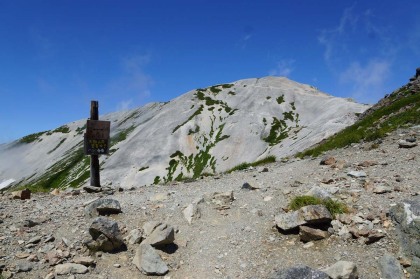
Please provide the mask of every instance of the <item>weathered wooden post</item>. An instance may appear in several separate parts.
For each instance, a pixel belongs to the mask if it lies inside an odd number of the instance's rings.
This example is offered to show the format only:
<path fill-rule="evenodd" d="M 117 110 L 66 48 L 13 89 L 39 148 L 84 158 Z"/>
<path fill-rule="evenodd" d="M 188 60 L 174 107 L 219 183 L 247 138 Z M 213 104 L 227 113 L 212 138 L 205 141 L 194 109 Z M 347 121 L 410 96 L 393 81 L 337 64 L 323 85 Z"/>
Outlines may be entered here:
<path fill-rule="evenodd" d="M 100 182 L 100 176 L 99 155 L 109 153 L 110 122 L 111 121 L 99 121 L 99 108 L 98 101 L 91 101 L 90 120 L 87 120 L 85 137 L 84 140 L 84 146 L 85 154 L 91 156 L 90 165 L 91 178 L 90 179 L 90 186 L 101 187 Z"/>
<path fill-rule="evenodd" d="M 90 173 L 91 171 L 90 184 L 92 186 L 101 187 L 100 182 L 100 174 L 99 159 L 99 155 L 93 155 L 92 153 L 90 163 Z M 90 120 L 99 120 L 99 110 L 98 101 L 91 101 L 90 118 Z"/>

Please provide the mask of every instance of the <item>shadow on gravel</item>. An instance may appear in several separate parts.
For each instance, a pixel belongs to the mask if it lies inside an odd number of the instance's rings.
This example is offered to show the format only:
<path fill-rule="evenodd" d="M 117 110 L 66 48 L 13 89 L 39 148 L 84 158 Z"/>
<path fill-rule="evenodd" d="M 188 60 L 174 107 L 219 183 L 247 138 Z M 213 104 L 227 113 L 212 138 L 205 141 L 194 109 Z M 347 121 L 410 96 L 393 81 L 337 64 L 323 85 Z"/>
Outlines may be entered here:
<path fill-rule="evenodd" d="M 163 245 L 165 246 L 155 247 L 155 248 L 168 254 L 172 254 L 176 252 L 178 249 L 178 245 L 174 243 L 170 243 L 172 244 Z"/>

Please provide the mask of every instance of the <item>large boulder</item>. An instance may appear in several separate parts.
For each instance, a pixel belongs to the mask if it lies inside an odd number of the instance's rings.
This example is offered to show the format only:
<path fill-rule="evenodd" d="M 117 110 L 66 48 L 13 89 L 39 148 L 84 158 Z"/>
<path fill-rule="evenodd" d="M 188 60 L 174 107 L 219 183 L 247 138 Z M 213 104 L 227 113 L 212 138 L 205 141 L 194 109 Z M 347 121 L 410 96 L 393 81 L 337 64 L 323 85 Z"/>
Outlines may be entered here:
<path fill-rule="evenodd" d="M 89 229 L 89 233 L 93 240 L 86 241 L 85 244 L 90 250 L 97 251 L 111 252 L 123 249 L 125 245 L 118 226 L 116 222 L 111 220 L 104 217 L 97 217 L 92 223 Z"/>
<path fill-rule="evenodd" d="M 303 225 L 316 225 L 329 224 L 332 219 L 332 215 L 324 205 L 309 205 L 303 207 L 298 210 L 282 214 L 275 216 L 275 221 L 278 228 L 284 231 L 287 231 L 295 229 Z"/>
<path fill-rule="evenodd" d="M 88 217 L 94 217 L 113 214 L 117 214 L 122 212 L 121 209 L 120 203 L 116 200 L 112 199 L 100 199 L 95 201 L 90 204 L 85 208 L 85 212 Z"/>
<path fill-rule="evenodd" d="M 23 200 L 30 199 L 31 197 L 31 191 L 29 189 L 25 189 L 23 190 L 15 191 L 11 193 L 11 198 L 14 199 L 18 199 Z"/>
<path fill-rule="evenodd" d="M 329 279 L 330 277 L 325 273 L 321 271 L 313 269 L 307 266 L 303 265 L 299 265 L 292 267 L 285 269 L 284 269 L 277 271 L 270 276 L 269 279 Z"/>
<path fill-rule="evenodd" d="M 156 251 L 152 246 L 148 244 L 143 243 L 137 248 L 135 256 L 133 260 L 133 264 L 143 273 L 147 275 L 165 275 L 168 271 L 168 267 L 163 261 L 159 255 Z"/>

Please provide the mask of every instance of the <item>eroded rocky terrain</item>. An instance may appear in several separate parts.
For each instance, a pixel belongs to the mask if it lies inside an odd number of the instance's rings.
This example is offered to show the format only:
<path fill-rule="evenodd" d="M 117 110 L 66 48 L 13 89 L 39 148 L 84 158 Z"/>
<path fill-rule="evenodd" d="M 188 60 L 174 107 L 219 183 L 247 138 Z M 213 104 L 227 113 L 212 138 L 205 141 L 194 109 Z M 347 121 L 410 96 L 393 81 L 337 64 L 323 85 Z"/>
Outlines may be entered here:
<path fill-rule="evenodd" d="M 417 258 L 408 251 L 420 243 L 413 236 L 405 246 L 400 243 L 401 236 L 393 209 L 404 206 L 403 201 L 412 201 L 412 208 L 405 203 L 411 214 L 403 220 L 419 225 L 420 174 L 420 126 L 397 130 L 379 142 L 354 144 L 350 147 L 329 152 L 325 158 L 332 157 L 321 165 L 321 158 L 291 159 L 247 170 L 207 177 L 190 182 L 125 189 L 114 189 L 98 193 L 86 193 L 83 189 L 41 194 L 32 194 L 29 200 L 11 199 L 11 193 L 3 193 L 0 199 L 0 267 L 3 278 L 98 278 L 106 279 L 123 278 L 154 278 L 158 275 L 146 275 L 147 271 L 142 269 L 141 254 L 133 261 L 141 246 L 150 253 L 148 267 L 163 273 L 162 278 L 286 278 L 275 271 L 302 264 L 321 271 L 340 261 L 352 262 L 357 268 L 358 278 L 391 278 L 397 273 L 406 278 L 419 278 Z M 299 234 L 282 232 L 276 225 L 276 217 L 287 213 L 289 201 L 296 196 L 305 194 L 310 190 L 317 195 L 326 195 L 346 204 L 350 211 L 327 224 L 329 234 L 325 239 L 302 242 Z M 118 223 L 119 241 L 109 244 L 109 240 L 92 242 L 94 237 L 88 232 L 98 213 L 108 215 L 101 217 Z M 102 211 L 88 211 L 97 200 L 110 199 L 117 201 Z M 151 235 L 157 227 L 166 234 L 163 244 L 157 244 Z M 401 139 L 414 145 L 408 148 L 399 145 Z M 116 244 L 115 252 L 88 250 L 89 245 L 98 250 L 112 250 Z"/>

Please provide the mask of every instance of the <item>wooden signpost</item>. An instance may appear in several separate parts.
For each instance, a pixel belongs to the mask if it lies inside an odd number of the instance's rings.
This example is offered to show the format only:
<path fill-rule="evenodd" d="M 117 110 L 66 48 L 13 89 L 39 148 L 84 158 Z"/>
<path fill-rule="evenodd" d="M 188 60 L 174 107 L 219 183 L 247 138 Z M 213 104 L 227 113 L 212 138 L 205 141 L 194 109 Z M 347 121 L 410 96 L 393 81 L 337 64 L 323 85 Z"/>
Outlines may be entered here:
<path fill-rule="evenodd" d="M 91 178 L 90 181 L 91 186 L 101 187 L 100 183 L 99 164 L 99 155 L 106 154 L 110 153 L 109 152 L 110 126 L 110 121 L 99 121 L 98 101 L 91 101 L 91 105 L 90 118 L 86 124 L 86 132 L 84 136 L 84 148 L 85 154 L 91 156 L 90 165 Z"/>

